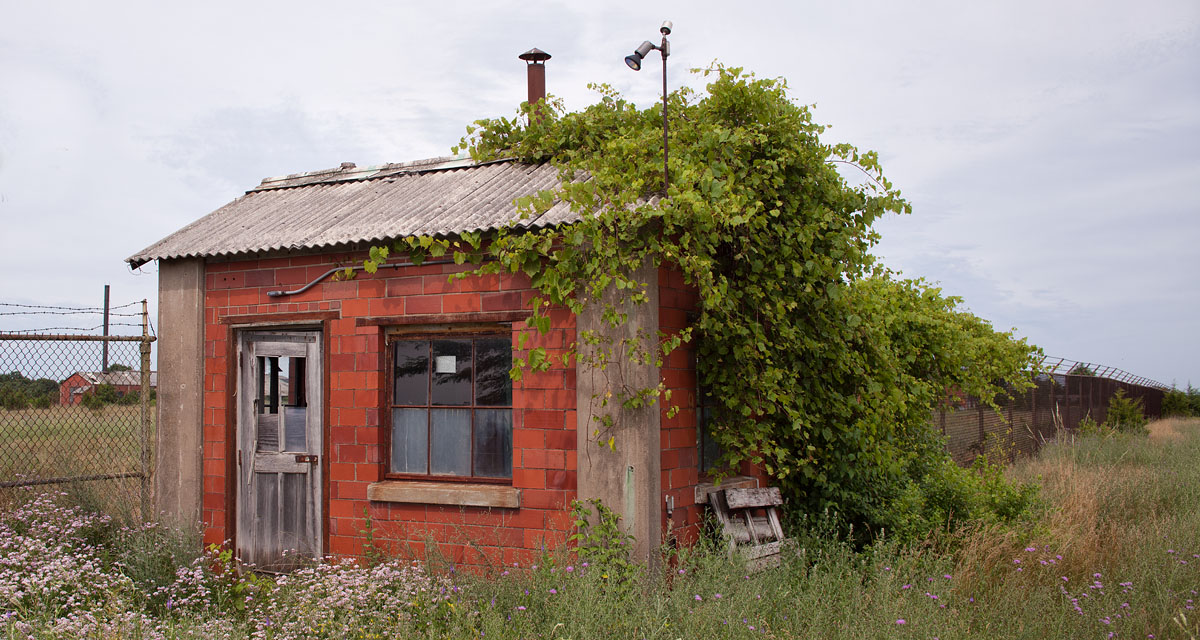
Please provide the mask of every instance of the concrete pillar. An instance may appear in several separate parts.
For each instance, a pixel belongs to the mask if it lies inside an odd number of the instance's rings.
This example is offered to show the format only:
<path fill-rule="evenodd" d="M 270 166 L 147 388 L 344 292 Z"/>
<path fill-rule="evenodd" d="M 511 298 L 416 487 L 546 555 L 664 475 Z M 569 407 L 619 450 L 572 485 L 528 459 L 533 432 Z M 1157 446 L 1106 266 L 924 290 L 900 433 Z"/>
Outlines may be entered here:
<path fill-rule="evenodd" d="M 159 290 L 157 360 L 157 417 L 154 482 L 156 511 L 181 524 L 196 524 L 201 520 L 202 484 L 205 265 L 202 259 L 159 260 Z"/>
<path fill-rule="evenodd" d="M 577 383 L 578 498 L 582 500 L 597 498 L 621 516 L 621 529 L 635 537 L 632 559 L 654 568 L 658 565 L 662 530 L 660 407 L 656 404 L 635 409 L 623 409 L 617 398 L 617 390 L 655 387 L 660 381 L 659 368 L 654 364 L 613 363 L 603 370 L 586 363 L 593 350 L 580 339 L 580 360 Z M 648 301 L 639 305 L 625 304 L 622 308 L 628 315 L 628 323 L 619 327 L 610 327 L 601 319 L 601 304 L 589 304 L 577 319 L 578 331 L 594 330 L 612 341 L 601 341 L 600 349 L 612 348 L 616 354 L 621 352 L 619 341 L 623 338 L 635 338 L 640 328 L 649 337 L 651 349 L 655 346 L 659 324 L 658 269 L 645 264 L 635 275 L 638 281 L 648 284 Z M 613 418 L 614 449 L 598 443 L 594 432 L 600 423 L 595 419 L 607 415 Z M 600 399 L 612 391 L 608 407 L 600 407 Z M 611 292 L 605 295 L 606 300 L 616 300 Z"/>

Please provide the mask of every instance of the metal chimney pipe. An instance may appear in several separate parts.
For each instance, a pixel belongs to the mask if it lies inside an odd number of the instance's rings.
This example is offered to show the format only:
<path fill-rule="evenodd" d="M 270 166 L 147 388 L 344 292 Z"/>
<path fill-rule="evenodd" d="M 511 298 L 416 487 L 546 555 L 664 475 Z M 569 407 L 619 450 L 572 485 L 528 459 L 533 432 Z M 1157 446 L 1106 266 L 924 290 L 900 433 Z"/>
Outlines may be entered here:
<path fill-rule="evenodd" d="M 533 47 L 531 50 L 519 55 L 519 59 L 527 61 L 527 71 L 528 101 L 531 105 L 535 105 L 546 98 L 545 61 L 550 59 L 552 55 Z"/>

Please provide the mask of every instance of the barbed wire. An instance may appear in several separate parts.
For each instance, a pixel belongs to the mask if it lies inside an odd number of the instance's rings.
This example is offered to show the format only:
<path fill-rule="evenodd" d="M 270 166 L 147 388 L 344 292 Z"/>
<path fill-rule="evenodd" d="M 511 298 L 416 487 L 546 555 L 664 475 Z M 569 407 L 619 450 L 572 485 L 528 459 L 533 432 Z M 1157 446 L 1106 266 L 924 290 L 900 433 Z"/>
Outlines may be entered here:
<path fill-rule="evenodd" d="M 1169 386 L 1155 380 L 1134 374 L 1113 366 L 1077 360 L 1055 356 L 1045 356 L 1041 364 L 1041 368 L 1045 373 L 1053 375 L 1087 375 L 1150 387 L 1155 387 L 1167 390 Z"/>
<path fill-rule="evenodd" d="M 16 333 L 23 334 L 35 334 L 40 332 L 59 331 L 75 331 L 88 332 L 102 329 L 105 325 L 101 324 L 93 327 L 47 327 L 32 329 L 0 329 L 0 334 L 12 334 Z M 109 322 L 109 328 L 119 326 L 140 328 L 143 326 L 139 323 L 115 323 Z"/>
<path fill-rule="evenodd" d="M 104 314 L 104 307 L 85 307 L 50 305 L 41 305 L 18 303 L 10 303 L 0 302 L 0 307 L 4 307 L 27 310 L 9 311 L 0 311 L 0 316 L 25 315 L 79 315 Z M 137 317 L 141 315 L 140 311 L 117 313 L 115 311 L 128 308 L 143 303 L 139 300 L 119 305 L 109 307 L 109 316 Z"/>

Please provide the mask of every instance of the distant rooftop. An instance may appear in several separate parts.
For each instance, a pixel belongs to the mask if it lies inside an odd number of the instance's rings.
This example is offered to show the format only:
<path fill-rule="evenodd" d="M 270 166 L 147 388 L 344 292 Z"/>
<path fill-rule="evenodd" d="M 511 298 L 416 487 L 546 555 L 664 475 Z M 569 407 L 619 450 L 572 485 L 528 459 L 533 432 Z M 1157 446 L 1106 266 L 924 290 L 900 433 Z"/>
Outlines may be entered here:
<path fill-rule="evenodd" d="M 380 243 L 411 235 L 449 235 L 497 228 L 519 220 L 514 199 L 559 186 L 558 170 L 547 164 L 535 165 L 509 160 L 477 163 L 466 157 L 445 157 L 360 168 L 349 162 L 332 169 L 267 178 L 240 197 L 126 259 L 132 269 L 157 259 L 196 258 L 355 247 L 363 243 Z M 578 220 L 567 204 L 559 202 L 538 217 L 518 222 L 529 229 L 550 226 Z"/>

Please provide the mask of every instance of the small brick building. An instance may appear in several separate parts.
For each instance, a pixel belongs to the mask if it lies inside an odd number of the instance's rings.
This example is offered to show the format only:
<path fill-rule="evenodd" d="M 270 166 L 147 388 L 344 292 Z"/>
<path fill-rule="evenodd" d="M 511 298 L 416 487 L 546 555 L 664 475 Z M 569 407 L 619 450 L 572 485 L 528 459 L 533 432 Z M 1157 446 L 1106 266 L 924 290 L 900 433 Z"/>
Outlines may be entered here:
<path fill-rule="evenodd" d="M 59 404 L 63 406 L 75 406 L 82 402 L 84 395 L 102 385 L 111 385 L 119 395 L 131 393 L 140 393 L 141 387 L 141 373 L 136 371 L 84 372 L 80 371 L 73 374 L 60 383 Z M 150 383 L 151 390 L 156 387 L 157 377 L 156 372 L 151 372 Z"/>
<path fill-rule="evenodd" d="M 336 273 L 362 263 L 368 247 L 418 233 L 442 236 L 495 228 L 516 220 L 515 198 L 557 185 L 557 171 L 550 166 L 446 158 L 364 168 L 347 163 L 336 169 L 267 179 L 244 195 L 128 259 L 132 267 L 159 262 L 158 441 L 155 481 L 159 511 L 178 519 L 203 522 L 205 543 L 230 541 L 243 557 L 264 567 L 286 568 L 285 549 L 308 555 L 361 556 L 370 517 L 374 542 L 394 554 L 421 554 L 431 541 L 447 559 L 468 564 L 524 563 L 567 540 L 572 499 L 599 498 L 622 515 L 623 526 L 636 537 L 635 556 L 651 563 L 667 534 L 687 542 L 696 535 L 703 492 L 694 364 L 688 348 L 677 349 L 663 365 L 630 366 L 600 374 L 574 362 L 512 381 L 507 374 L 520 336 L 556 355 L 566 351 L 583 327 L 632 336 L 640 329 L 671 331 L 685 327 L 696 297 L 675 270 L 645 266 L 638 273 L 649 286 L 650 303 L 630 308 L 630 323 L 615 330 L 601 325 L 598 312 L 551 311 L 552 330 L 542 336 L 527 327 L 530 282 L 518 274 L 448 279 L 464 268 L 442 259 L 415 266 L 402 257 L 371 274 L 359 271 L 349 280 Z M 663 379 L 681 410 L 671 418 L 661 404 L 637 410 L 599 409 L 593 399 L 627 382 L 651 387 Z M 594 443 L 592 419 L 608 411 L 617 423 L 615 451 Z M 569 225 L 578 216 L 561 202 L 524 226 Z"/>

